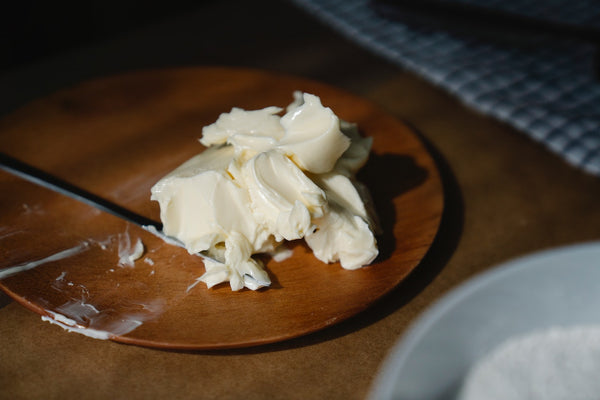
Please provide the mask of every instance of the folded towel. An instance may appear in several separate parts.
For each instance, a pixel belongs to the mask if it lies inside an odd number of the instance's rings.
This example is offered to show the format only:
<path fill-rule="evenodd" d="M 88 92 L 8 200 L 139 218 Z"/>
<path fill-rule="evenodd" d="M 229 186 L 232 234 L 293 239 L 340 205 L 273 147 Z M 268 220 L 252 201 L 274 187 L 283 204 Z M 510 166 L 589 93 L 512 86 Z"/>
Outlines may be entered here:
<path fill-rule="evenodd" d="M 549 35 L 521 45 L 500 40 L 487 40 L 482 36 L 469 37 L 462 32 L 456 32 L 392 18 L 377 10 L 369 0 L 293 0 L 296 4 L 312 13 L 334 29 L 381 56 L 420 75 L 450 92 L 472 108 L 512 125 L 583 171 L 600 176 L 600 81 L 596 75 L 597 44 L 575 37 Z M 587 28 L 600 27 L 600 5 L 599 1 L 583 0 L 578 1 L 550 0 L 536 3 L 546 7 L 536 7 L 533 0 L 508 1 L 485 0 L 454 0 L 461 3 L 470 3 L 535 18 Z M 566 5 L 565 12 L 556 12 Z M 450 4 L 453 0 L 439 0 Z"/>

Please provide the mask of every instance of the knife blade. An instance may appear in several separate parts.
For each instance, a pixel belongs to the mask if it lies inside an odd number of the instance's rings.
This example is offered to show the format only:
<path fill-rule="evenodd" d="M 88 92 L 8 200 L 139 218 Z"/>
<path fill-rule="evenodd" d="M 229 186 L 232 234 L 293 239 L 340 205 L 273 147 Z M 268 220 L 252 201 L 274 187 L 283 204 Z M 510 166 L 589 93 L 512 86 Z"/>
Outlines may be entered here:
<path fill-rule="evenodd" d="M 157 232 L 162 232 L 162 224 L 144 216 L 138 214 L 117 204 L 59 178 L 8 155 L 0 152 L 0 169 L 33 183 L 89 205 L 98 209 L 116 216 L 141 227 L 145 229 L 152 226 Z"/>

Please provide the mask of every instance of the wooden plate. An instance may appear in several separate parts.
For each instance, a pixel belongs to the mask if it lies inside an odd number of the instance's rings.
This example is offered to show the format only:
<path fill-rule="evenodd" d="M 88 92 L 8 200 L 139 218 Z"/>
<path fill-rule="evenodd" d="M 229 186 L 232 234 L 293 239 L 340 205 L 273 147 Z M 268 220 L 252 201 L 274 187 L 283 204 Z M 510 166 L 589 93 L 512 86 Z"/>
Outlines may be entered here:
<path fill-rule="evenodd" d="M 164 242 L 134 225 L 4 173 L 0 173 L 0 269 L 18 266 L 24 271 L 2 278 L 0 287 L 14 299 L 54 323 L 75 326 L 79 333 L 143 346 L 184 349 L 212 349 L 250 346 L 284 340 L 313 332 L 357 314 L 397 286 L 416 267 L 429 248 L 438 229 L 443 207 L 443 193 L 435 163 L 413 131 L 369 102 L 338 89 L 317 82 L 261 71 L 221 68 L 188 68 L 139 72 L 87 82 L 32 103 L 0 120 L 0 150 L 105 198 L 158 221 L 158 204 L 149 200 L 151 186 L 166 173 L 203 149 L 197 140 L 201 135 L 201 129 L 233 106 L 252 109 L 273 105 L 287 106 L 295 89 L 316 94 L 343 119 L 357 123 L 364 134 L 374 137 L 373 155 L 359 177 L 370 189 L 384 229 L 379 241 L 381 254 L 374 264 L 356 271 L 345 271 L 337 264 L 326 265 L 315 259 L 302 242 L 292 244 L 293 256 L 283 262 L 267 261 L 266 266 L 274 284 L 264 290 L 232 292 L 227 284 L 209 290 L 202 284 L 190 287 L 204 271 L 202 260 Z M 140 238 L 145 243 L 145 255 L 131 267 L 119 265 L 119 247 Z"/>

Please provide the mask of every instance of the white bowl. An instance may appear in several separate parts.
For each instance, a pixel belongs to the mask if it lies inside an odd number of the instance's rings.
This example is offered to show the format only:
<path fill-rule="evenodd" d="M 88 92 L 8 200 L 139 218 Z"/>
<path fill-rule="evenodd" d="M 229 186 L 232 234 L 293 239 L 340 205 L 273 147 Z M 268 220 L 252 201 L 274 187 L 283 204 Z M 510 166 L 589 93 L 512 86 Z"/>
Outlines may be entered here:
<path fill-rule="evenodd" d="M 600 241 L 545 251 L 510 261 L 477 276 L 453 290 L 422 315 L 393 349 L 375 380 L 369 395 L 370 399 L 435 400 L 456 398 L 468 372 L 482 357 L 510 338 L 546 329 L 600 324 Z"/>

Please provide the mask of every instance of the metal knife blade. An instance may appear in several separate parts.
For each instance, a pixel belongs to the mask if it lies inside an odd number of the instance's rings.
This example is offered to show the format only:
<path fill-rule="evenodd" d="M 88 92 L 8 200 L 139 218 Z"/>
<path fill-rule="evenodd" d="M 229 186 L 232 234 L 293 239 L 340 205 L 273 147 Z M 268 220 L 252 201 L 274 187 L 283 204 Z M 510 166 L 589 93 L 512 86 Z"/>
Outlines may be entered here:
<path fill-rule="evenodd" d="M 150 226 L 154 228 L 160 233 L 162 230 L 162 224 L 132 211 L 72 184 L 3 153 L 0 153 L 0 169 L 4 170 L 10 173 L 40 186 L 74 199 L 111 214 L 137 225 L 145 229 Z"/>

